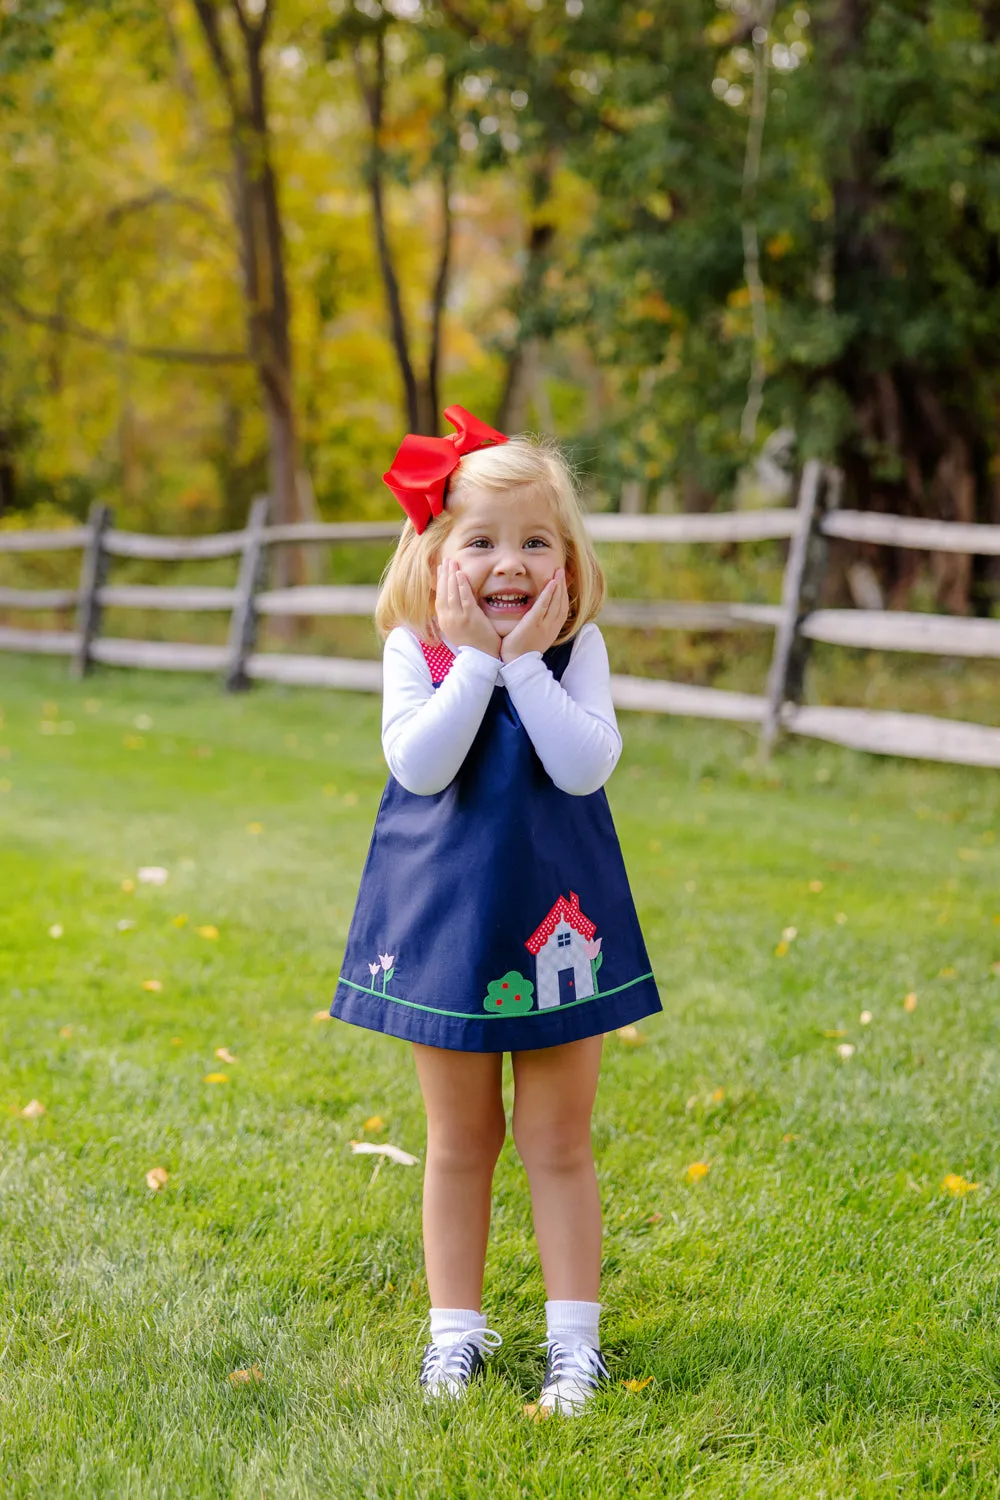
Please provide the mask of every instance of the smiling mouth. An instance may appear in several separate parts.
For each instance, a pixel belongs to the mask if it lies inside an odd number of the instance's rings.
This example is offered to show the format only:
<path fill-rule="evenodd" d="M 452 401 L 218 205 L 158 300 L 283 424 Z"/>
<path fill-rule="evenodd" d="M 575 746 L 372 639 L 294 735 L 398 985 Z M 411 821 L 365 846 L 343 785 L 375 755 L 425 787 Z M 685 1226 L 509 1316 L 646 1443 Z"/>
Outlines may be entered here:
<path fill-rule="evenodd" d="M 484 598 L 483 603 L 489 607 L 501 611 L 515 611 L 526 607 L 530 602 L 530 597 L 525 593 L 514 591 L 505 591 Z"/>

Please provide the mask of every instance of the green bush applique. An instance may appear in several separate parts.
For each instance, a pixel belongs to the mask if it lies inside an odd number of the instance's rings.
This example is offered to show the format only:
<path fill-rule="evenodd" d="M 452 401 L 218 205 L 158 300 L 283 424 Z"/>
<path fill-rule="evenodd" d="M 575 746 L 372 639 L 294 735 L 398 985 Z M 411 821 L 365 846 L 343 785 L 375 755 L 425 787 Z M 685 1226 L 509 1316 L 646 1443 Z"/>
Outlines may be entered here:
<path fill-rule="evenodd" d="M 484 1010 L 489 1014 L 505 1016 L 525 1014 L 532 1009 L 534 993 L 534 983 L 516 971 L 509 971 L 502 978 L 489 983 L 487 996 L 483 1000 Z"/>

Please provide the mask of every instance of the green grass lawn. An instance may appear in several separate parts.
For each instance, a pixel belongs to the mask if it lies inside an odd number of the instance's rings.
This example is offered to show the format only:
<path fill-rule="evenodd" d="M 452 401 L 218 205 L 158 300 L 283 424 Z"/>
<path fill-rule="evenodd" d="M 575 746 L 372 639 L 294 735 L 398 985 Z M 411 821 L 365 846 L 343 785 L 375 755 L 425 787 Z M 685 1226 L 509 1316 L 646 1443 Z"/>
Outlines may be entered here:
<path fill-rule="evenodd" d="M 613 1384 L 583 1419 L 533 1424 L 521 1412 L 539 1391 L 543 1299 L 524 1176 L 508 1143 L 498 1170 L 485 1308 L 506 1342 L 466 1405 L 426 1411 L 414 1391 L 426 1309 L 419 1229 L 420 1170 L 350 1153 L 362 1136 L 423 1154 L 420 1101 L 406 1044 L 324 1020 L 383 778 L 375 697 L 261 689 L 225 699 L 212 682 L 110 672 L 71 685 L 63 662 L 0 660 L 0 1495 L 8 1497 L 480 1497 L 1000 1495 L 1000 1143 L 998 779 L 996 773 L 885 761 L 800 742 L 762 773 L 742 729 L 623 715 L 626 753 L 609 789 L 665 1009 L 632 1040 L 610 1037 L 594 1132 L 606 1214 L 604 1329 Z M 168 869 L 165 886 L 136 882 L 140 865 Z M 144 1180 L 154 1166 L 170 1174 L 157 1193 Z M 951 1193 L 946 1174 L 979 1186 Z"/>

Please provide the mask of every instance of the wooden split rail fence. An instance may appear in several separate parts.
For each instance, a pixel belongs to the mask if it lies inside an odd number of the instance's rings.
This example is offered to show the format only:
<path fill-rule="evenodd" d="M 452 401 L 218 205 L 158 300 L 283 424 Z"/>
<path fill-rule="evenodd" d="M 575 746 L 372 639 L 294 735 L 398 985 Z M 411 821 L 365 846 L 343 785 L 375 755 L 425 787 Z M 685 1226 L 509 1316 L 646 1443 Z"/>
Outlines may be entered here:
<path fill-rule="evenodd" d="M 878 610 L 816 608 L 830 538 L 942 552 L 1000 556 L 1000 526 L 961 524 L 839 510 L 839 472 L 812 460 L 805 468 L 795 508 L 699 515 L 589 514 L 587 526 L 595 542 L 676 543 L 730 543 L 770 539 L 790 541 L 780 604 L 699 603 L 651 600 L 609 600 L 601 618 L 608 624 L 668 629 L 773 629 L 774 646 L 765 693 L 754 695 L 625 675 L 612 677 L 614 700 L 621 708 L 713 718 L 759 726 L 761 747 L 767 753 L 781 733 L 801 734 L 872 752 L 1000 768 L 1000 728 L 920 715 L 802 703 L 809 649 L 814 641 L 861 648 L 1000 660 L 1000 621 Z M 263 588 L 268 547 L 392 540 L 399 534 L 397 523 L 267 524 L 267 498 L 254 501 L 245 530 L 191 539 L 137 534 L 113 529 L 108 507 L 95 505 L 87 526 L 46 532 L 0 532 L 0 552 L 82 549 L 80 586 L 70 590 L 0 588 L 0 610 L 76 610 L 75 630 L 57 631 L 0 627 L 0 650 L 66 655 L 79 676 L 94 663 L 164 670 L 217 672 L 230 690 L 258 681 L 378 691 L 382 680 L 378 662 L 254 650 L 260 617 L 371 615 L 378 590 L 369 586 Z M 228 612 L 231 621 L 225 646 L 130 640 L 101 635 L 101 612 L 107 607 Z M 182 561 L 239 556 L 239 573 L 235 587 L 115 585 L 105 581 L 110 558 Z"/>

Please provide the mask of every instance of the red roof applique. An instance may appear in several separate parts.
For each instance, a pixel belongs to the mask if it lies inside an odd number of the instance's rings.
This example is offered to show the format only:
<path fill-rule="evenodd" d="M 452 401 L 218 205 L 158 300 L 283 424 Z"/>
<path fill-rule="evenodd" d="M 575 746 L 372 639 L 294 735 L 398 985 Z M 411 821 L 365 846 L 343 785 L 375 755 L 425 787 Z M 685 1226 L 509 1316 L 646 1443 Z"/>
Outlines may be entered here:
<path fill-rule="evenodd" d="M 569 900 L 560 895 L 548 914 L 525 944 L 531 955 L 536 956 L 541 948 L 552 934 L 558 924 L 563 921 L 589 941 L 596 930 L 596 924 L 590 920 L 581 912 L 578 895 L 571 891 Z"/>
<path fill-rule="evenodd" d="M 431 675 L 432 682 L 436 685 L 442 681 L 447 674 L 455 658 L 455 653 L 443 642 L 433 645 L 420 641 L 420 646 Z"/>

